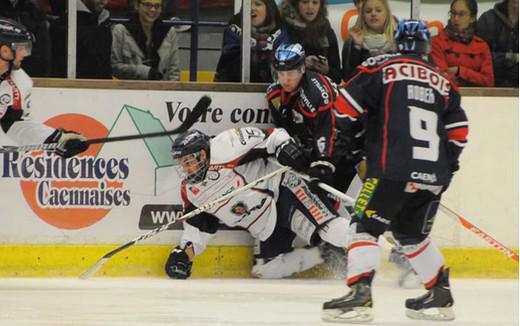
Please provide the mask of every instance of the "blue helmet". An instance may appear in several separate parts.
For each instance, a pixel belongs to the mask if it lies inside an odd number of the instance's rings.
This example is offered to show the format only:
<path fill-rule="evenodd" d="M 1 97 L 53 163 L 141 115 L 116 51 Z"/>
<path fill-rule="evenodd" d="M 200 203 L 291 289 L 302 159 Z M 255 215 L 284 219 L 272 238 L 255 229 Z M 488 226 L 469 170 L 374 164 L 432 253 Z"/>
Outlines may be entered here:
<path fill-rule="evenodd" d="M 301 44 L 296 43 L 294 44 L 283 44 L 279 46 L 275 52 L 273 62 L 272 64 L 274 69 L 277 71 L 287 71 L 296 69 L 305 64 L 305 52 Z"/>
<path fill-rule="evenodd" d="M 431 47 L 430 39 L 431 40 L 430 33 L 424 21 L 420 20 L 401 20 L 398 25 L 394 37 L 398 52 L 403 53 L 409 53 L 423 55 L 430 53 Z"/>

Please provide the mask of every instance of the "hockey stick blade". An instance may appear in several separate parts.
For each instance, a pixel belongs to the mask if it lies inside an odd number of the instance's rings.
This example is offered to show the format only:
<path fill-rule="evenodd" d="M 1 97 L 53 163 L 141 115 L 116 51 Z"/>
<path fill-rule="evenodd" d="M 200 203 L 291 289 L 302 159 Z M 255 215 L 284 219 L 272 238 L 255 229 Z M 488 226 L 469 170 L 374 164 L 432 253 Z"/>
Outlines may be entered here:
<path fill-rule="evenodd" d="M 149 138 L 173 135 L 182 133 L 190 129 L 207 110 L 211 103 L 211 98 L 207 95 L 203 95 L 199 100 L 192 110 L 178 128 L 168 131 L 132 135 L 90 139 L 85 141 L 88 145 L 103 143 Z M 17 146 L 7 146 L 0 149 L 0 153 L 20 152 L 37 151 L 37 150 L 54 151 L 58 148 L 59 144 L 57 143 L 44 143 L 46 144 L 41 144 Z"/>
<path fill-rule="evenodd" d="M 183 221 L 210 209 L 215 206 L 230 199 L 238 194 L 254 187 L 260 183 L 284 172 L 288 171 L 291 167 L 283 167 L 268 174 L 245 185 L 236 189 L 225 195 L 212 201 L 206 203 L 194 210 L 182 216 L 164 224 L 122 245 L 106 254 L 90 268 L 80 275 L 80 279 L 86 280 L 92 276 L 113 256 L 119 252 L 132 246 L 137 243 L 152 237 L 157 234 L 168 229 L 169 226 L 177 222 Z"/>

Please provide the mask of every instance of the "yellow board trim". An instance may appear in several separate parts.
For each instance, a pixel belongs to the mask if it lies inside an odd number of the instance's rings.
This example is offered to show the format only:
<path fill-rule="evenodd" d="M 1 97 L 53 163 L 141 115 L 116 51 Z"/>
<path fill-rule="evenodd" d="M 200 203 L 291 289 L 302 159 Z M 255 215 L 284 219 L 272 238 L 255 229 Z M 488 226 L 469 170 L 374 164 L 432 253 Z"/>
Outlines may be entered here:
<path fill-rule="evenodd" d="M 92 266 L 103 256 L 119 246 L 97 245 L 0 245 L 0 277 L 76 277 Z M 451 277 L 456 278 L 518 278 L 518 264 L 495 249 L 481 248 L 445 248 L 441 250 L 446 258 L 446 265 L 451 267 Z M 173 246 L 159 245 L 136 245 L 113 256 L 96 275 L 108 277 L 141 277 L 145 276 L 160 277 L 165 277 L 164 264 Z M 204 253 L 195 258 L 192 277 L 209 277 L 224 278 L 249 277 L 252 264 L 252 247 L 224 246 L 206 248 Z M 295 277 L 326 277 L 331 275 L 326 268 L 320 266 L 299 274 Z"/>
<path fill-rule="evenodd" d="M 197 74 L 197 81 L 200 82 L 212 82 L 214 81 L 215 71 L 198 71 Z M 188 70 L 182 70 L 180 74 L 180 81 L 185 82 L 189 81 L 190 73 Z"/>

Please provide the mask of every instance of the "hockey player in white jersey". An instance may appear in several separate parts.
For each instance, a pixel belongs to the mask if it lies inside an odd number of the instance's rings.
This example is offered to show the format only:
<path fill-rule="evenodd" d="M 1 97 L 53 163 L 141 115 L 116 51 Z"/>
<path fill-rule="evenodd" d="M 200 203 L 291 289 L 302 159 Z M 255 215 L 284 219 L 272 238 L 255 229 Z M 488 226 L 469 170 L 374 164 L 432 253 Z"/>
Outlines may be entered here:
<path fill-rule="evenodd" d="M 170 277 L 184 279 L 190 276 L 193 257 L 203 252 L 208 242 L 217 230 L 219 220 L 229 226 L 243 228 L 263 244 L 272 242 L 276 245 L 297 235 L 311 245 L 316 245 L 320 240 L 339 248 L 345 248 L 348 243 L 348 220 L 338 216 L 334 209 L 311 192 L 307 184 L 290 171 L 271 178 L 259 184 L 251 190 L 239 194 L 223 204 L 198 215 L 184 222 L 184 230 L 180 245 L 172 251 L 165 265 L 166 272 Z M 296 170 L 305 170 L 309 165 L 300 149 L 284 129 L 260 129 L 251 127 L 226 130 L 212 139 L 200 131 L 192 130 L 180 135 L 176 138 L 172 147 L 172 156 L 178 164 L 178 170 L 182 177 L 181 194 L 186 211 L 192 210 L 211 200 L 218 198 L 279 168 L 278 164 L 260 157 L 273 156 L 283 165 L 291 166 Z M 289 247 L 287 252 L 267 261 L 258 263 L 253 267 L 252 274 L 257 277 L 276 278 L 287 276 L 295 272 L 307 269 L 323 261 L 316 249 L 296 249 L 291 252 Z"/>
<path fill-rule="evenodd" d="M 86 150 L 88 145 L 81 141 L 86 139 L 76 132 L 50 128 L 41 123 L 32 121 L 30 117 L 32 82 L 31 78 L 21 69 L 22 60 L 31 54 L 32 44 L 34 37 L 24 26 L 12 20 L 0 17 L 0 125 L 4 133 L 19 145 L 26 145 L 46 143 L 60 143 L 55 153 L 64 157 L 70 157 Z"/>

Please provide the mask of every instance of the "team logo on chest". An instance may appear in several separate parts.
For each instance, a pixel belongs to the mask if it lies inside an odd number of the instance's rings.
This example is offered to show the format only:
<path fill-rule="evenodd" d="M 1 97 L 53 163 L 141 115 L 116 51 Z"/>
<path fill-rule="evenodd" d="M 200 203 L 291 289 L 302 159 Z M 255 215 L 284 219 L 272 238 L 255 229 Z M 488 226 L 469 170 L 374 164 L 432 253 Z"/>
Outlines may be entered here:
<path fill-rule="evenodd" d="M 8 94 L 4 94 L 0 96 L 0 105 L 7 105 L 11 103 L 11 96 Z"/>
<path fill-rule="evenodd" d="M 196 196 L 200 193 L 200 189 L 197 188 L 197 187 L 191 186 L 193 187 L 189 187 L 190 191 Z"/>
<path fill-rule="evenodd" d="M 248 208 L 246 204 L 242 202 L 238 202 L 231 208 L 231 212 L 236 215 L 238 215 L 240 216 L 248 212 Z"/>

